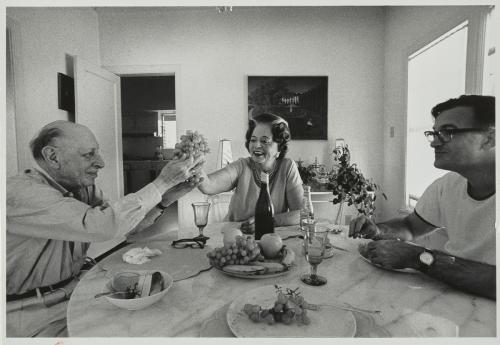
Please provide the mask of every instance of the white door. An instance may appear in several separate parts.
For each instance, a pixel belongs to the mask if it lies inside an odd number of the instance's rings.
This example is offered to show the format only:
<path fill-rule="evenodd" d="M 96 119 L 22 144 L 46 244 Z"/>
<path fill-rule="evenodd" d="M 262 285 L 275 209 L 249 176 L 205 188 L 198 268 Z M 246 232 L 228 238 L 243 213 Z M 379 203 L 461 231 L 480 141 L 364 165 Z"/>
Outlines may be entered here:
<path fill-rule="evenodd" d="M 121 116 L 120 87 L 120 77 L 110 72 L 88 62 L 79 57 L 74 56 L 75 103 L 75 121 L 90 128 L 95 135 L 100 147 L 100 152 L 105 162 L 105 168 L 100 171 L 96 183 L 106 194 L 110 199 L 115 200 L 123 196 L 123 170 Z"/>
<path fill-rule="evenodd" d="M 100 152 L 105 162 L 105 167 L 100 172 L 96 183 L 105 193 L 109 199 L 116 200 L 123 196 L 123 169 L 122 146 L 120 80 L 118 76 L 91 63 L 75 56 L 74 61 L 75 101 L 75 122 L 87 126 L 94 134 L 100 146 Z M 96 257 L 104 253 L 125 239 L 123 236 L 106 242 L 94 243 L 89 247 L 88 256 Z"/>

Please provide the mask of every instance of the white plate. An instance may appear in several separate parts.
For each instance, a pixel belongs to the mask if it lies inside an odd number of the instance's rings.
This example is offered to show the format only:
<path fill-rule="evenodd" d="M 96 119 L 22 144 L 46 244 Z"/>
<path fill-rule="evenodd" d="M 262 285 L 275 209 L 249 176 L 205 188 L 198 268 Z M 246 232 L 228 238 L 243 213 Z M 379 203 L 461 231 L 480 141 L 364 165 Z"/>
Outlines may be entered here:
<path fill-rule="evenodd" d="M 246 294 L 234 300 L 229 307 L 227 314 L 227 320 L 229 327 L 235 336 L 240 337 L 284 337 L 289 338 L 302 337 L 306 338 L 313 337 L 354 337 L 356 330 L 356 321 L 352 312 L 336 308 L 324 307 L 318 311 L 308 310 L 307 314 L 312 322 L 308 325 L 299 325 L 294 322 L 290 325 L 286 325 L 282 323 L 276 323 L 270 326 L 265 322 L 254 322 L 250 320 L 249 316 L 242 311 L 243 307 L 247 303 L 260 305 L 264 308 L 271 308 L 276 300 L 277 296 L 274 285 L 267 285 L 247 292 Z M 300 290 L 306 301 L 310 303 L 320 304 L 329 302 L 328 291 L 322 293 L 312 288 L 300 286 Z M 282 286 L 283 290 L 287 287 L 294 289 L 298 286 Z"/>
<path fill-rule="evenodd" d="M 287 268 L 283 271 L 275 273 L 263 274 L 247 274 L 243 273 L 229 272 L 225 271 L 218 267 L 214 266 L 215 269 L 220 272 L 233 277 L 248 279 L 263 279 L 276 277 L 288 274 L 290 272 L 296 269 L 296 266 L 297 265 L 293 264 Z M 254 264 L 258 266 L 258 263 Z"/>
<path fill-rule="evenodd" d="M 360 257 L 366 262 L 367 262 L 372 265 L 379 268 L 390 271 L 406 273 L 419 273 L 419 271 L 411 268 L 397 269 L 396 269 L 385 267 L 381 265 L 373 263 L 372 261 L 360 254 Z"/>

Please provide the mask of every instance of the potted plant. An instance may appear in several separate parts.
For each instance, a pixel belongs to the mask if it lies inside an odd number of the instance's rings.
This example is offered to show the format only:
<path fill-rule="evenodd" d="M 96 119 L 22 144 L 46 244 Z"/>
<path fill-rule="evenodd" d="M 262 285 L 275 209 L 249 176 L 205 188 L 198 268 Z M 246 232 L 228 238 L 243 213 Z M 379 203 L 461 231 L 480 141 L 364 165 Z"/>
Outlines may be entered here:
<path fill-rule="evenodd" d="M 303 184 L 307 185 L 311 185 L 315 176 L 315 172 L 303 165 L 303 162 L 304 161 L 300 160 L 296 162 L 298 168 L 299 174 L 302 180 Z"/>
<path fill-rule="evenodd" d="M 348 206 L 353 205 L 359 213 L 368 216 L 373 216 L 375 209 L 376 192 L 380 187 L 370 179 L 365 178 L 356 165 L 350 163 L 350 152 L 347 146 L 337 147 L 333 151 L 334 159 L 337 164 L 337 169 L 330 175 L 329 180 L 328 189 L 332 191 L 334 197 L 333 204 L 340 204 L 336 222 L 338 225 L 342 214 L 343 206 L 346 202 Z M 383 197 L 387 200 L 386 194 L 382 193 Z"/>

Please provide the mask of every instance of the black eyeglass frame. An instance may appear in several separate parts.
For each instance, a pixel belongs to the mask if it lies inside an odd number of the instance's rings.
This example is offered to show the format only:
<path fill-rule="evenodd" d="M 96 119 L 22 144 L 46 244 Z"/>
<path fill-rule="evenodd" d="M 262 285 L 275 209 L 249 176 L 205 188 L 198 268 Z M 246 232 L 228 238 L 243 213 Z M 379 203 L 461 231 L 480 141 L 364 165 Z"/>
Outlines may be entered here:
<path fill-rule="evenodd" d="M 206 239 L 199 237 L 194 237 L 196 238 L 181 239 L 171 242 L 171 246 L 177 249 L 182 249 L 190 247 L 191 248 L 197 248 L 202 249 L 205 247 L 206 243 Z"/>
<path fill-rule="evenodd" d="M 450 142 L 453 137 L 453 134 L 458 133 L 462 133 L 478 131 L 486 131 L 491 129 L 493 128 L 445 128 L 438 131 L 424 131 L 424 135 L 431 144 L 435 139 L 437 136 L 442 143 Z M 443 136 L 443 133 L 446 133 L 445 136 Z M 449 140 L 448 138 L 449 135 Z"/>

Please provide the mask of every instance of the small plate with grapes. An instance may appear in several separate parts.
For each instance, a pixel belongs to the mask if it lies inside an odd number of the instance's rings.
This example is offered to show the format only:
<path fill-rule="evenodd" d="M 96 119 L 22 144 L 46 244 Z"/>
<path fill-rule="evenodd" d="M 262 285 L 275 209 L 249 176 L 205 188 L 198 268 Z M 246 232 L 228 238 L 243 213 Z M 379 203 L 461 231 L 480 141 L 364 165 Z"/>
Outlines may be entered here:
<path fill-rule="evenodd" d="M 296 269 L 296 265 L 294 264 L 295 254 L 293 250 L 284 245 L 282 246 L 277 255 L 272 258 L 265 258 L 262 252 L 259 242 L 254 240 L 252 236 L 237 236 L 234 242 L 214 249 L 206 254 L 211 264 L 218 271 L 233 277 L 248 279 L 262 279 L 276 277 L 284 275 Z"/>
<path fill-rule="evenodd" d="M 228 309 L 227 316 L 228 325 L 234 335 L 238 337 L 285 337 L 290 338 L 301 337 L 354 337 L 356 330 L 356 319 L 351 311 L 338 308 L 328 308 L 318 307 L 329 301 L 329 295 L 316 289 L 307 287 L 268 285 L 251 290 L 231 303 Z"/>

